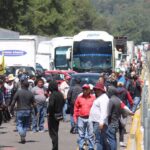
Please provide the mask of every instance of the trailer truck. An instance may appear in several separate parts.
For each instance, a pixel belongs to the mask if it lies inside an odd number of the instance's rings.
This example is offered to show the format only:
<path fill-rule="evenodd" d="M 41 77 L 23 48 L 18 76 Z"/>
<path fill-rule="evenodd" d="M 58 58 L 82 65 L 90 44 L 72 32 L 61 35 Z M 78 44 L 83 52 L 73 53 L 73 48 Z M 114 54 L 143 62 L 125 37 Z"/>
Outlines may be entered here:
<path fill-rule="evenodd" d="M 0 42 L 0 54 L 1 56 L 4 55 L 5 63 L 6 68 L 12 68 L 12 67 L 17 69 L 18 68 L 24 67 L 28 68 L 32 68 L 33 69 L 30 69 L 34 71 L 36 64 L 36 56 L 35 52 L 36 52 L 35 40 L 29 39 L 1 39 Z"/>

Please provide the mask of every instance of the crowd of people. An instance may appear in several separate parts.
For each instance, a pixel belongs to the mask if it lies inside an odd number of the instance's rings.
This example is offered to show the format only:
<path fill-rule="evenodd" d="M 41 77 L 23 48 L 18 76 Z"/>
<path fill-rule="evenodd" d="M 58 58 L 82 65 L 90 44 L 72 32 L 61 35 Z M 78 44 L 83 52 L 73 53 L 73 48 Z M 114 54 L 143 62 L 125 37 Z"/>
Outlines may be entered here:
<path fill-rule="evenodd" d="M 20 71 L 17 77 L 15 77 L 11 74 L 7 76 L 2 76 L 0 80 L 0 123 L 9 121 L 13 117 L 15 117 L 17 130 L 20 136 L 21 143 L 26 143 L 26 134 L 28 130 L 32 130 L 33 133 L 38 132 L 45 132 L 44 126 L 45 116 L 47 116 L 49 134 L 52 140 L 53 150 L 58 150 L 58 137 L 59 123 L 61 120 L 66 121 L 66 111 L 70 113 L 70 123 L 71 125 L 70 134 L 78 134 L 78 138 L 77 142 L 79 146 L 79 150 L 84 150 L 84 145 L 86 144 L 89 150 L 99 150 L 117 150 L 117 141 L 116 134 L 119 130 L 119 136 L 120 146 L 125 146 L 124 139 L 125 129 L 127 117 L 129 115 L 134 115 L 141 101 L 142 83 L 139 76 L 142 70 L 134 66 L 137 65 L 132 63 L 126 70 L 113 71 L 111 75 L 101 74 L 95 86 L 87 83 L 81 86 L 80 78 L 76 80 L 76 84 L 72 87 L 69 86 L 70 76 L 66 76 L 63 82 L 59 86 L 55 80 L 47 81 L 42 77 L 29 76 L 25 73 Z"/>

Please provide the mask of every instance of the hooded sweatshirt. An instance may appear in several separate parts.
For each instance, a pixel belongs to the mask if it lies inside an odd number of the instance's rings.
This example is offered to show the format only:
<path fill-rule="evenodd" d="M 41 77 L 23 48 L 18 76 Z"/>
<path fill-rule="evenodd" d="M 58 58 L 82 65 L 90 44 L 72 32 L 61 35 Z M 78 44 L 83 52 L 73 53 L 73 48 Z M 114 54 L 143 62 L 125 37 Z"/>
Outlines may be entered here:
<path fill-rule="evenodd" d="M 133 100 L 129 92 L 123 87 L 118 87 L 117 90 L 117 95 L 126 106 L 128 102 L 129 102 L 129 103 L 132 107 L 133 103 Z"/>
<path fill-rule="evenodd" d="M 110 86 L 108 90 L 108 95 L 110 99 L 109 106 L 109 120 L 108 118 L 109 125 L 110 125 L 115 128 L 118 129 L 119 125 L 119 122 L 118 122 L 121 115 L 121 114 L 126 113 L 128 115 L 130 112 L 129 108 L 125 105 L 117 95 L 118 92 L 116 88 L 112 86 Z"/>
<path fill-rule="evenodd" d="M 48 114 L 49 112 L 49 116 L 54 116 L 54 114 L 58 113 L 62 113 L 64 104 L 65 101 L 63 96 L 61 92 L 59 91 L 58 90 L 58 86 L 56 82 L 55 81 L 51 81 L 49 84 L 49 90 L 51 93 L 49 100 L 49 105 L 47 111 Z"/>

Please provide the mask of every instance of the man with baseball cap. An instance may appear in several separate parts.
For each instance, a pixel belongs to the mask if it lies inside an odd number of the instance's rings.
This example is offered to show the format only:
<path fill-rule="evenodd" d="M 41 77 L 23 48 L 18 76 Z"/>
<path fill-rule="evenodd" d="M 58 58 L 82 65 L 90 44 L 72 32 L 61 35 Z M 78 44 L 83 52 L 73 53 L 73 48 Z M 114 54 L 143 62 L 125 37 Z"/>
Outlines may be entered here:
<path fill-rule="evenodd" d="M 82 85 L 83 93 L 78 96 L 75 102 L 74 111 L 74 120 L 78 125 L 79 140 L 78 141 L 79 146 L 79 150 L 83 150 L 84 144 L 86 139 L 87 141 L 88 139 L 88 144 L 89 150 L 94 150 L 94 141 L 93 126 L 92 122 L 89 121 L 89 116 L 90 110 L 92 106 L 95 99 L 95 96 L 92 94 L 91 93 L 90 86 L 87 84 Z"/>
<path fill-rule="evenodd" d="M 107 142 L 106 131 L 108 123 L 108 113 L 109 103 L 109 99 L 104 88 L 104 85 L 101 83 L 97 83 L 94 88 L 94 91 L 97 98 L 96 99 L 93 104 L 91 109 L 89 118 L 93 123 L 94 132 L 95 136 L 96 150 L 108 150 L 109 148 L 109 144 Z"/>

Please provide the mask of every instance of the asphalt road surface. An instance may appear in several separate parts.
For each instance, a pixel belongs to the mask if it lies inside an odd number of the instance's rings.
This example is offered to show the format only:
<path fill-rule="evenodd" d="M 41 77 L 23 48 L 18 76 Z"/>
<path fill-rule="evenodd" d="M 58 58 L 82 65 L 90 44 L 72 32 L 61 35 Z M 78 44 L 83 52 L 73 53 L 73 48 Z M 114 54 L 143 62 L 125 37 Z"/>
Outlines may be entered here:
<path fill-rule="evenodd" d="M 0 128 L 0 150 L 51 150 L 52 148 L 51 140 L 49 136 L 48 131 L 41 133 L 40 132 L 34 133 L 31 131 L 30 131 L 27 133 L 26 142 L 27 140 L 26 144 L 22 144 L 18 141 L 20 141 L 20 138 L 17 132 L 14 131 L 16 128 L 14 121 L 13 120 L 8 123 L 3 123 L 1 127 Z M 70 123 L 68 122 L 62 122 L 60 123 L 59 134 L 59 150 L 77 150 L 77 135 L 73 135 L 69 133 L 70 129 Z M 125 148 L 120 148 L 118 144 L 118 150 L 125 150 Z M 125 142 L 127 142 L 128 135 L 125 135 Z M 129 130 L 129 124 L 128 122 L 127 130 Z M 47 128 L 47 124 L 45 122 L 45 128 Z"/>
<path fill-rule="evenodd" d="M 11 122 L 2 124 L 2 125 L 0 128 L 0 150 L 51 150 L 52 148 L 51 140 L 49 136 L 48 131 L 41 133 L 40 132 L 34 133 L 31 131 L 30 131 L 27 133 L 26 142 L 27 140 L 26 144 L 19 144 L 20 138 L 17 132 L 14 132 L 15 128 L 16 130 L 15 124 L 12 120 Z M 70 126 L 69 122 L 62 122 L 60 123 L 59 136 L 59 149 L 62 150 L 72 150 L 76 149 L 77 145 L 76 143 L 77 137 L 77 135 L 73 135 L 69 133 L 70 127 Z M 47 129 L 47 126 L 45 122 L 45 126 Z"/>

